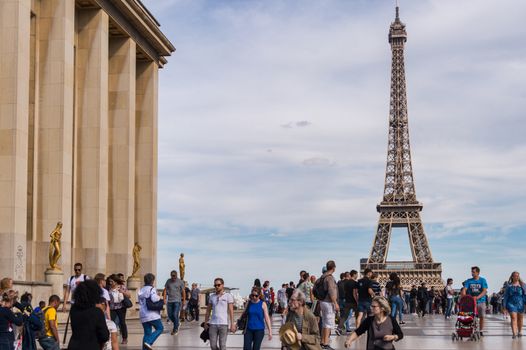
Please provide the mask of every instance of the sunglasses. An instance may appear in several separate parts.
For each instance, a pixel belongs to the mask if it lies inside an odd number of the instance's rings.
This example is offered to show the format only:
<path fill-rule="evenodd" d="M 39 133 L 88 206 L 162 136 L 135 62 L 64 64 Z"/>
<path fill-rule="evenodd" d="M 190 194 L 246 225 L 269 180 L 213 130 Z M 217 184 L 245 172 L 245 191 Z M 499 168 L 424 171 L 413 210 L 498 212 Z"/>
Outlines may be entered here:
<path fill-rule="evenodd" d="M 252 294 L 251 293 L 250 297 L 256 298 L 260 296 L 257 294 Z"/>
<path fill-rule="evenodd" d="M 222 286 L 222 284 L 214 284 L 214 287 L 218 287 Z"/>
<path fill-rule="evenodd" d="M 75 268 L 74 271 L 81 271 L 83 269 L 79 269 Z"/>

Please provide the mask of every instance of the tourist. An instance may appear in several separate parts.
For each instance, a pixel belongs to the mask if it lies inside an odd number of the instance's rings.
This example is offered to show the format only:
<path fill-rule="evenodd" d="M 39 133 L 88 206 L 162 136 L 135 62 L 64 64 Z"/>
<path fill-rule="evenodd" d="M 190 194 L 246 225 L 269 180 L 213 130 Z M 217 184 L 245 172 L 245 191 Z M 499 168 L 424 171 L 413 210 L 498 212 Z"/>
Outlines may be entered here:
<path fill-rule="evenodd" d="M 272 287 L 270 287 L 270 294 L 271 302 L 269 310 L 269 315 L 271 318 L 274 312 L 275 306 L 275 295 L 274 288 Z"/>
<path fill-rule="evenodd" d="M 429 291 L 428 289 L 428 294 L 426 308 L 428 314 L 433 314 L 433 304 L 435 296 L 435 290 L 433 285 Z"/>
<path fill-rule="evenodd" d="M 296 288 L 294 282 L 292 281 L 290 281 L 286 289 L 286 292 L 287 300 L 289 300 L 293 292 Z"/>
<path fill-rule="evenodd" d="M 170 274 L 171 278 L 167 280 L 164 286 L 163 295 L 164 302 L 167 306 L 167 311 L 168 317 L 173 323 L 173 328 L 170 335 L 177 335 L 179 331 L 180 319 L 180 314 L 182 302 L 185 298 L 185 286 L 183 281 L 178 278 L 177 271 L 172 270 Z"/>
<path fill-rule="evenodd" d="M 99 286 L 100 290 L 100 296 L 106 299 L 107 305 L 106 312 L 105 310 L 106 315 L 105 315 L 107 319 L 111 319 L 110 310 L 109 306 L 110 300 L 109 292 L 107 288 L 106 279 L 104 274 L 102 273 L 97 273 L 93 278 Z"/>
<path fill-rule="evenodd" d="M 270 314 L 271 295 L 270 297 L 270 283 L 268 280 L 263 283 L 263 287 L 260 289 L 263 296 L 263 300 L 265 303 Z"/>
<path fill-rule="evenodd" d="M 345 281 L 344 286 L 344 311 L 339 323 L 339 329 L 347 331 L 345 332 L 350 332 L 350 321 L 354 315 L 355 319 L 358 315 L 357 311 L 358 289 L 358 283 L 356 280 L 359 273 L 355 270 L 351 270 L 349 274 L 349 278 Z"/>
<path fill-rule="evenodd" d="M 16 293 L 8 293 L 9 289 L 5 289 L 0 296 L 0 349 L 5 350 L 13 350 L 14 348 L 15 337 L 14 332 L 12 325 L 22 326 L 23 322 L 23 317 L 21 313 L 13 313 L 12 308 L 16 300 Z M 2 279 L 2 287 L 8 287 L 8 283 L 4 284 Z"/>
<path fill-rule="evenodd" d="M 292 323 L 297 331 L 296 339 L 301 342 L 301 350 L 321 350 L 318 321 L 312 312 L 306 307 L 306 296 L 299 290 L 295 290 L 290 299 L 290 311 L 287 315 L 285 325 Z"/>
<path fill-rule="evenodd" d="M 37 316 L 36 318 L 36 313 L 31 316 L 34 311 L 31 304 L 32 302 L 32 294 L 25 292 L 20 298 L 20 302 L 17 306 L 22 313 L 25 314 L 23 327 L 22 348 L 24 350 L 37 350 L 35 334 L 35 330 L 41 328 L 41 323 Z"/>
<path fill-rule="evenodd" d="M 64 296 L 62 310 L 63 312 L 66 311 L 66 306 L 69 298 L 71 295 L 71 299 L 70 303 L 73 304 L 75 299 L 73 297 L 76 286 L 80 283 L 90 278 L 88 276 L 82 273 L 83 265 L 80 263 L 75 263 L 74 268 L 74 275 L 70 276 L 68 281 L 64 290 Z"/>
<path fill-rule="evenodd" d="M 268 337 L 269 341 L 272 340 L 272 331 L 270 318 L 269 316 L 267 304 L 260 298 L 261 290 L 257 287 L 253 287 L 251 291 L 250 298 L 246 308 L 247 320 L 246 328 L 244 332 L 244 341 L 243 350 L 260 350 L 262 341 L 263 341 L 265 329 L 265 324 L 267 327 L 269 336 Z"/>
<path fill-rule="evenodd" d="M 226 344 L 229 327 L 229 319 L 230 321 L 230 331 L 235 332 L 236 328 L 235 324 L 233 306 L 234 300 L 232 295 L 224 290 L 224 280 L 221 278 L 216 278 L 214 281 L 215 292 L 210 295 L 206 313 L 205 314 L 205 329 L 209 330 L 210 344 L 211 350 L 226 350 Z"/>
<path fill-rule="evenodd" d="M 190 314 L 192 315 L 195 320 L 195 321 L 199 321 L 199 315 L 200 311 L 199 302 L 200 289 L 197 287 L 197 283 L 192 283 L 192 288 L 190 292 L 189 309 Z"/>
<path fill-rule="evenodd" d="M 296 287 L 299 288 L 301 284 L 305 281 L 305 274 L 308 272 L 304 270 L 301 270 L 299 274 L 300 276 L 299 282 L 298 283 Z"/>
<path fill-rule="evenodd" d="M 512 332 L 512 338 L 522 337 L 523 318 L 523 314 L 525 311 L 526 284 L 521 280 L 519 272 L 515 271 L 511 275 L 504 294 L 503 306 L 510 315 Z"/>
<path fill-rule="evenodd" d="M 103 346 L 102 350 L 119 350 L 118 333 L 117 326 L 113 320 L 106 319 L 106 325 L 110 334 L 110 338 Z M 106 311 L 106 307 L 107 307 L 105 299 L 101 297 L 96 305 L 97 309 L 98 307 L 104 314 Z M 110 295 L 111 297 L 111 292 Z M 110 306 L 111 308 L 111 303 Z"/>
<path fill-rule="evenodd" d="M 426 313 L 427 304 L 428 298 L 428 292 L 427 287 L 425 282 L 422 282 L 420 287 L 418 288 L 417 293 L 418 311 L 422 318 L 423 317 L 424 317 Z"/>
<path fill-rule="evenodd" d="M 304 271 L 303 274 L 303 278 L 302 283 L 299 284 L 297 289 L 299 289 L 305 296 L 306 302 L 306 306 L 311 310 L 314 298 L 312 294 L 312 290 L 313 284 L 310 280 L 310 276 L 309 273 Z"/>
<path fill-rule="evenodd" d="M 149 350 L 153 349 L 153 344 L 162 333 L 164 329 L 161 319 L 160 311 L 150 310 L 147 305 L 147 299 L 150 299 L 154 303 L 158 303 L 161 299 L 158 295 L 155 286 L 154 288 L 155 277 L 152 273 L 148 273 L 143 276 L 144 281 L 144 285 L 140 290 L 138 294 L 139 310 L 139 317 L 144 330 L 143 341 L 143 349 Z M 152 332 L 152 328 L 155 330 Z"/>
<path fill-rule="evenodd" d="M 282 284 L 282 288 L 278 290 L 277 296 L 278 304 L 278 311 L 279 313 L 283 313 L 287 308 L 288 304 L 288 300 L 286 294 L 286 290 L 287 286 L 284 282 L 284 284 Z"/>
<path fill-rule="evenodd" d="M 343 319 L 343 315 L 345 306 L 345 296 L 344 285 L 345 281 L 349 278 L 349 272 L 343 272 L 341 273 L 340 274 L 340 280 L 337 281 L 337 294 L 338 294 L 337 298 L 340 311 L 339 312 L 338 319 L 341 320 Z M 336 327 L 336 331 L 335 331 L 337 335 L 341 335 L 341 329 L 340 327 Z"/>
<path fill-rule="evenodd" d="M 486 279 L 480 276 L 480 269 L 477 265 L 471 268 L 472 278 L 467 280 L 463 283 L 464 287 L 462 291 L 462 295 L 469 295 L 475 298 L 477 305 L 478 316 L 480 321 L 480 335 L 484 336 L 483 332 L 485 323 L 486 305 L 487 296 L 486 296 L 488 285 Z"/>
<path fill-rule="evenodd" d="M 111 338 L 106 323 L 105 312 L 95 307 L 101 299 L 107 305 L 107 300 L 101 296 L 100 289 L 100 284 L 93 280 L 87 280 L 78 284 L 75 289 L 73 297 L 75 301 L 71 308 L 70 314 L 71 322 L 72 335 L 69 342 L 68 350 L 86 350 L 101 349 L 104 344 Z"/>
<path fill-rule="evenodd" d="M 409 293 L 410 303 L 410 313 L 414 315 L 417 315 L 417 298 L 418 290 L 416 285 L 412 285 L 411 289 Z"/>
<path fill-rule="evenodd" d="M 184 292 L 184 297 L 182 297 L 182 303 L 180 317 L 181 322 L 185 322 L 185 320 L 188 310 L 188 304 L 190 297 L 191 290 L 188 286 L 188 282 L 183 280 L 184 284 L 184 288 L 185 294 Z"/>
<path fill-rule="evenodd" d="M 452 311 L 453 304 L 453 300 L 455 293 L 455 291 L 453 287 L 453 281 L 452 277 L 447 279 L 447 284 L 444 290 L 444 291 L 446 295 L 446 301 L 445 318 L 450 320 Z"/>
<path fill-rule="evenodd" d="M 381 296 L 382 292 L 382 289 L 380 284 L 378 281 L 378 275 L 377 273 L 373 273 L 371 276 L 371 288 L 376 296 Z"/>
<path fill-rule="evenodd" d="M 13 279 L 8 277 L 6 277 L 1 279 L 0 282 L 0 295 L 2 295 L 6 292 L 13 289 Z"/>
<path fill-rule="evenodd" d="M 367 268 L 364 271 L 364 277 L 358 281 L 358 316 L 356 322 L 356 326 L 360 325 L 363 318 L 367 316 L 370 310 L 372 299 L 375 295 L 373 289 L 371 288 L 372 284 L 371 279 L 370 279 L 373 273 L 371 269 Z"/>
<path fill-rule="evenodd" d="M 340 311 L 340 308 L 338 302 L 338 290 L 336 282 L 333 276 L 337 265 L 331 260 L 326 263 L 326 272 L 321 276 L 324 291 L 326 292 L 325 298 L 320 301 L 320 310 L 322 327 L 321 342 L 321 349 L 332 349 L 329 344 L 329 341 L 331 330 L 335 328 L 335 321 L 336 313 Z"/>
<path fill-rule="evenodd" d="M 60 304 L 60 297 L 56 295 L 51 295 L 48 301 L 48 306 L 43 309 L 45 335 L 37 340 L 41 347 L 45 350 L 60 350 L 60 340 L 58 332 L 58 328 L 57 311 L 56 311 Z M 73 328 L 73 321 L 72 323 L 72 330 Z"/>
<path fill-rule="evenodd" d="M 390 316 L 391 309 L 386 298 L 376 296 L 371 303 L 371 308 L 373 316 L 367 317 L 353 333 L 346 339 L 345 344 L 346 348 L 350 347 L 353 342 L 358 339 L 358 337 L 367 332 L 367 344 L 366 349 L 394 349 L 392 343 L 401 340 L 403 336 L 402 330 L 394 317 Z"/>
<path fill-rule="evenodd" d="M 124 302 L 125 298 L 131 299 L 131 294 L 126 288 L 124 280 L 120 278 L 117 274 L 112 274 L 108 279 L 109 287 L 109 291 L 110 301 L 109 303 L 111 320 L 117 324 L 118 323 L 122 337 L 122 344 L 127 344 L 128 335 L 128 331 L 126 321 L 126 317 L 127 309 L 123 302 Z M 103 311 L 107 312 L 105 309 Z"/>
<path fill-rule="evenodd" d="M 403 303 L 402 294 L 403 292 L 400 279 L 397 273 L 394 272 L 389 275 L 389 280 L 386 285 L 386 294 L 392 306 L 391 317 L 395 318 L 398 312 L 399 324 L 404 325 L 403 319 Z"/>

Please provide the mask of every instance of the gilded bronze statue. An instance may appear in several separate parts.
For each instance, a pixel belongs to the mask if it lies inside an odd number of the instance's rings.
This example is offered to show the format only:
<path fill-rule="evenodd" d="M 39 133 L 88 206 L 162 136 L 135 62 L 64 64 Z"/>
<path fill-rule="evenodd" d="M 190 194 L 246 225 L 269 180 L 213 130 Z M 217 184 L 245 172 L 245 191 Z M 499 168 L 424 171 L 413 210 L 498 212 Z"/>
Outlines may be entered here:
<path fill-rule="evenodd" d="M 134 245 L 132 252 L 133 262 L 133 267 L 132 276 L 136 276 L 136 274 L 138 271 L 140 267 L 140 252 L 142 248 L 137 242 Z"/>
<path fill-rule="evenodd" d="M 185 266 L 184 257 L 184 253 L 182 253 L 180 254 L 179 263 L 179 271 L 180 279 L 184 281 L 185 273 Z"/>
<path fill-rule="evenodd" d="M 62 234 L 61 232 L 62 226 L 62 222 L 57 222 L 55 229 L 51 232 L 50 237 L 51 238 L 49 248 L 49 262 L 51 270 L 59 270 L 58 261 L 61 256 L 61 238 Z"/>

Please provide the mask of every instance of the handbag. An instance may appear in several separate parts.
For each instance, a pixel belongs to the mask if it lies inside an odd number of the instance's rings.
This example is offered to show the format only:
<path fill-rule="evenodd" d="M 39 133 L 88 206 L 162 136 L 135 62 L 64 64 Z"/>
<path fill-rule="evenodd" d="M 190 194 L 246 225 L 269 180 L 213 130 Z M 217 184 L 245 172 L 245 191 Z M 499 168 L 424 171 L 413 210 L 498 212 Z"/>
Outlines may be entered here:
<path fill-rule="evenodd" d="M 122 302 L 123 307 L 127 309 L 133 307 L 133 303 L 130 298 L 124 297 L 123 301 Z"/>
<path fill-rule="evenodd" d="M 163 299 L 160 299 L 160 300 L 156 302 L 152 301 L 151 296 L 151 291 L 153 288 L 153 286 L 150 290 L 150 295 L 147 299 L 146 297 L 146 305 L 148 310 L 153 311 L 162 311 L 164 307 L 164 303 Z"/>
<path fill-rule="evenodd" d="M 237 321 L 236 323 L 237 327 L 237 329 L 243 331 L 246 329 L 248 321 L 248 309 L 250 306 L 250 301 L 249 303 L 241 316 Z"/>

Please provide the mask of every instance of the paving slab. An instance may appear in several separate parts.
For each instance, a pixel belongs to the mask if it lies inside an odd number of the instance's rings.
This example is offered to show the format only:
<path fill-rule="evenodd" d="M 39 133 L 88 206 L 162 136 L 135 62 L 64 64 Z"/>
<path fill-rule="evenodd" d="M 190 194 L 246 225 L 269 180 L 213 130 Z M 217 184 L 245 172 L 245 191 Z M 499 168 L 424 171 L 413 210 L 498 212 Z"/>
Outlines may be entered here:
<path fill-rule="evenodd" d="M 443 316 L 437 315 L 432 315 L 421 318 L 408 314 L 405 319 L 406 323 L 402 328 L 405 338 L 395 344 L 396 350 L 440 350 L 455 349 L 470 350 L 474 349 L 487 350 L 526 350 L 526 337 L 512 340 L 509 320 L 504 320 L 502 316 L 488 315 L 485 335 L 479 342 L 473 342 L 468 340 L 452 342 L 451 335 L 454 330 L 455 320 L 453 316 L 450 320 L 445 320 Z M 197 322 L 186 322 L 181 324 L 179 334 L 174 336 L 170 335 L 172 325 L 163 320 L 165 330 L 154 345 L 154 349 L 162 350 L 173 349 L 189 350 L 202 349 L 210 349 L 209 344 L 202 341 L 198 336 L 202 330 Z M 142 332 L 142 326 L 138 320 L 130 320 L 128 324 L 129 330 L 129 344 L 120 347 L 124 350 L 141 350 Z M 273 316 L 273 339 L 269 342 L 266 336 L 262 345 L 262 349 L 280 349 L 280 343 L 277 335 L 280 324 L 280 316 Z M 228 349 L 243 349 L 243 336 L 240 331 L 234 334 L 229 334 L 227 344 Z M 336 349 L 344 349 L 345 336 L 331 336 L 331 346 Z M 365 336 L 362 336 L 350 349 L 365 349 Z"/>

